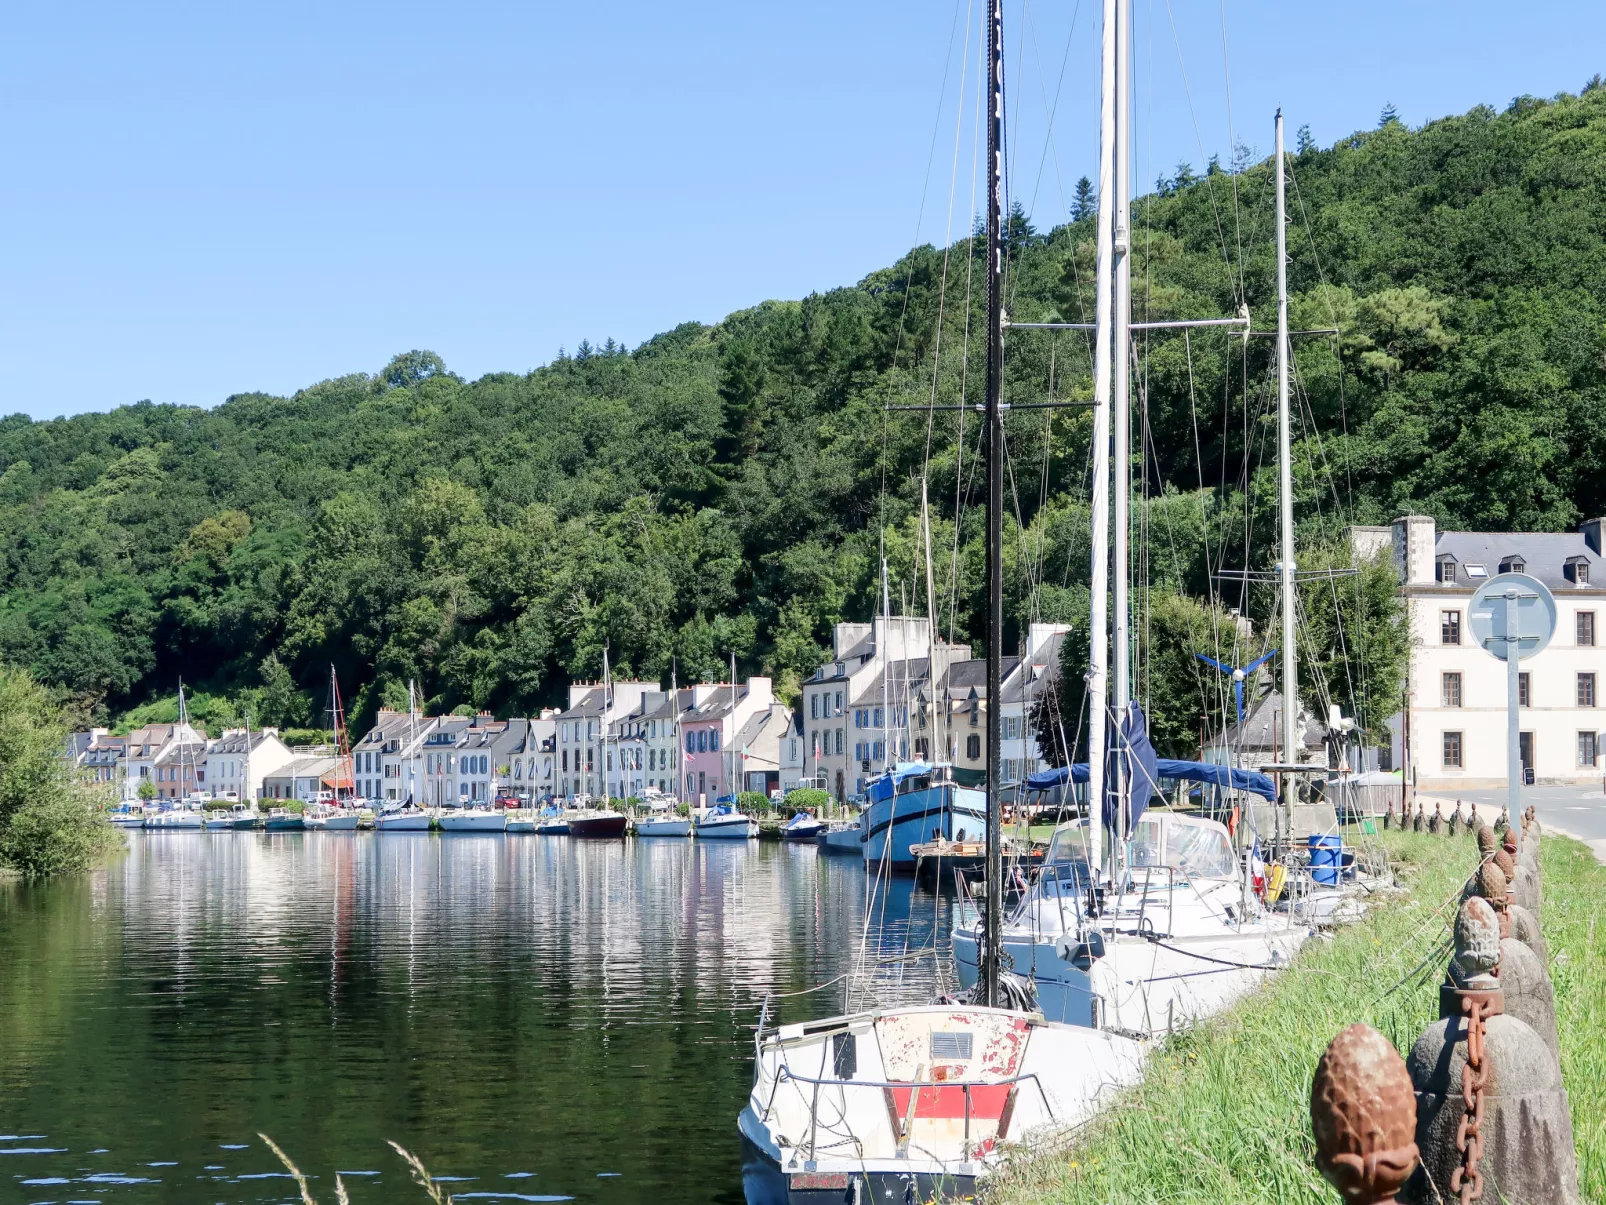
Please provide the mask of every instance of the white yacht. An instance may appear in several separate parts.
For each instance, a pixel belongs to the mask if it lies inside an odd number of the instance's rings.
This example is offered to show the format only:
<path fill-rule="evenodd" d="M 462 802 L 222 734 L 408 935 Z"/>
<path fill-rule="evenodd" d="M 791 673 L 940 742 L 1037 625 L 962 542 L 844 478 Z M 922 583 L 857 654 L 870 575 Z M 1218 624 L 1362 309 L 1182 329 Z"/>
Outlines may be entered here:
<path fill-rule="evenodd" d="M 383 811 L 376 815 L 374 822 L 375 830 L 379 832 L 428 832 L 432 826 L 432 817 L 428 812 L 409 803 L 398 808 Z"/>
<path fill-rule="evenodd" d="M 681 816 L 672 811 L 666 810 L 635 818 L 634 830 L 637 837 L 684 837 L 691 836 L 693 831 L 693 821 L 688 817 Z"/>
<path fill-rule="evenodd" d="M 443 809 L 438 818 L 439 827 L 443 833 L 470 833 L 503 832 L 506 826 L 506 814 L 504 810 L 480 807 Z"/>
<path fill-rule="evenodd" d="M 1039 877 L 1002 926 L 1002 946 L 1014 971 L 1032 980 L 1044 1016 L 1070 1024 L 1105 1027 L 1148 1038 L 1219 1012 L 1292 958 L 1311 930 L 1263 908 L 1245 881 L 1225 826 L 1203 817 L 1150 810 L 1141 817 L 1131 843 L 1131 857 L 1120 892 L 1090 895 L 1086 851 L 1089 829 L 1073 822 L 1057 829 Z M 969 986 L 978 978 L 978 923 L 954 928 L 953 949 L 961 984 Z"/>
<path fill-rule="evenodd" d="M 759 827 L 757 821 L 738 810 L 730 797 L 724 797 L 712 807 L 705 809 L 697 815 L 694 830 L 699 839 L 719 839 L 745 840 L 758 837 Z"/>

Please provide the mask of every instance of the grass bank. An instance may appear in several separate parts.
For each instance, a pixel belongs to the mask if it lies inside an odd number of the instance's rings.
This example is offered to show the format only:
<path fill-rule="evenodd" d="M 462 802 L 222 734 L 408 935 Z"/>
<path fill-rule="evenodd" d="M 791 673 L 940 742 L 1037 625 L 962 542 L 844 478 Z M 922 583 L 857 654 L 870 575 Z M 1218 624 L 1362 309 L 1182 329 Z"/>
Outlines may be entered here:
<path fill-rule="evenodd" d="M 987 1193 L 988 1205 L 1183 1205 L 1329 1203 L 1339 1200 L 1313 1166 L 1307 1098 L 1316 1062 L 1331 1037 L 1350 1022 L 1365 1021 L 1390 1037 L 1404 1053 L 1437 1014 L 1437 988 L 1447 959 L 1454 902 L 1477 857 L 1472 839 L 1390 832 L 1380 837 L 1399 869 L 1403 891 L 1377 900 L 1362 920 L 1306 947 L 1293 965 L 1238 1008 L 1166 1043 L 1153 1057 L 1145 1081 L 1085 1131 L 1070 1149 L 1020 1159 Z M 1543 927 L 1549 947 L 1561 1035 L 1564 1077 L 1569 1090 L 1584 1200 L 1606 1201 L 1606 946 L 1606 869 L 1576 840 L 1546 836 L 1543 847 Z"/>

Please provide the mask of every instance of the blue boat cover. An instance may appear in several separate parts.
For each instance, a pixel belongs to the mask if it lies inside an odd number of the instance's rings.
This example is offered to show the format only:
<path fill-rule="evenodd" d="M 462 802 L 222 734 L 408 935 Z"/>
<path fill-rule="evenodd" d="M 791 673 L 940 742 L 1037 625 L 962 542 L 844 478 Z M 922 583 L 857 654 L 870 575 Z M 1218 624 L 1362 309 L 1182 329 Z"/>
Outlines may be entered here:
<path fill-rule="evenodd" d="M 1248 791 L 1271 801 L 1276 800 L 1276 787 L 1268 776 L 1256 771 L 1235 769 L 1221 764 L 1166 759 L 1155 759 L 1155 777 L 1202 782 L 1226 788 Z M 1085 783 L 1089 781 L 1089 769 L 1087 763 L 1078 763 L 1071 766 L 1047 770 L 1028 776 L 1026 784 L 1029 789 L 1041 790 L 1060 785 L 1066 782 Z"/>
<path fill-rule="evenodd" d="M 931 763 L 921 762 L 899 763 L 891 770 L 883 773 L 871 781 L 866 788 L 870 802 L 879 802 L 890 798 L 895 794 L 897 784 L 911 777 L 931 774 L 935 767 Z"/>

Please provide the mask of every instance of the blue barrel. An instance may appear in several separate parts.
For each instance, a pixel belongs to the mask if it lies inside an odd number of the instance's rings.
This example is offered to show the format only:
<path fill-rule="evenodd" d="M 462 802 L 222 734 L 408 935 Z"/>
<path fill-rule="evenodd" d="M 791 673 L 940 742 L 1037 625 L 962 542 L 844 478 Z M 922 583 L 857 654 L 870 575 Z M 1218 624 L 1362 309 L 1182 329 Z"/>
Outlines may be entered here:
<path fill-rule="evenodd" d="M 1320 835 L 1312 834 L 1309 838 L 1310 862 L 1313 879 L 1318 885 L 1337 886 L 1339 881 L 1342 851 L 1342 838 L 1337 835 Z"/>

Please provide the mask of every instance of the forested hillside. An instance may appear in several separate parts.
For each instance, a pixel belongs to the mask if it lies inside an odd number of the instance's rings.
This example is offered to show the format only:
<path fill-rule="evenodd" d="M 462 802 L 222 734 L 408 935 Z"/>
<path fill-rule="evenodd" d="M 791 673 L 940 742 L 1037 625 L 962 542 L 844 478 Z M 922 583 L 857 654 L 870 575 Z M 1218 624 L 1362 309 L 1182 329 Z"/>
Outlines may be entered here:
<path fill-rule="evenodd" d="M 460 380 L 428 352 L 402 355 L 380 372 L 321 382 L 287 398 L 244 393 L 208 411 L 144 403 L 47 423 L 14 416 L 0 423 L 0 654 L 111 716 L 191 682 L 215 717 L 247 706 L 259 722 L 319 722 L 331 662 L 358 714 L 402 701 L 411 677 L 434 706 L 527 710 L 558 699 L 570 678 L 598 676 L 605 641 L 619 674 L 715 676 L 732 649 L 745 671 L 806 672 L 822 655 L 832 622 L 871 613 L 884 544 L 895 606 L 925 611 L 917 534 L 921 476 L 929 480 L 940 619 L 962 639 L 979 633 L 981 523 L 975 416 L 889 412 L 884 407 L 979 399 L 981 294 L 968 239 L 948 249 L 922 247 L 852 287 L 736 313 L 714 327 L 688 323 L 635 348 L 585 346 L 533 372 Z M 1294 157 L 1290 245 L 1294 327 L 1342 331 L 1298 340 L 1300 536 L 1315 558 L 1333 555 L 1344 522 L 1383 522 L 1408 508 L 1472 528 L 1561 528 L 1606 508 L 1606 87 L 1548 101 L 1526 99 L 1409 130 L 1395 121 Z M 1201 333 L 1143 342 L 1135 379 L 1146 418 L 1140 534 L 1156 632 L 1209 591 L 1214 568 L 1270 565 L 1272 481 L 1271 341 Z M 1134 304 L 1149 318 L 1224 316 L 1247 304 L 1259 331 L 1274 325 L 1271 169 L 1181 169 L 1135 207 Z M 1032 411 L 1010 416 L 1009 604 L 1014 620 L 1085 614 L 1087 411 Z M 1019 212 L 1010 226 L 1010 317 L 1082 320 L 1091 310 L 1093 221 L 1087 212 L 1040 234 Z M 1008 394 L 1017 401 L 1090 395 L 1085 338 L 1019 332 L 1008 344 Z"/>

